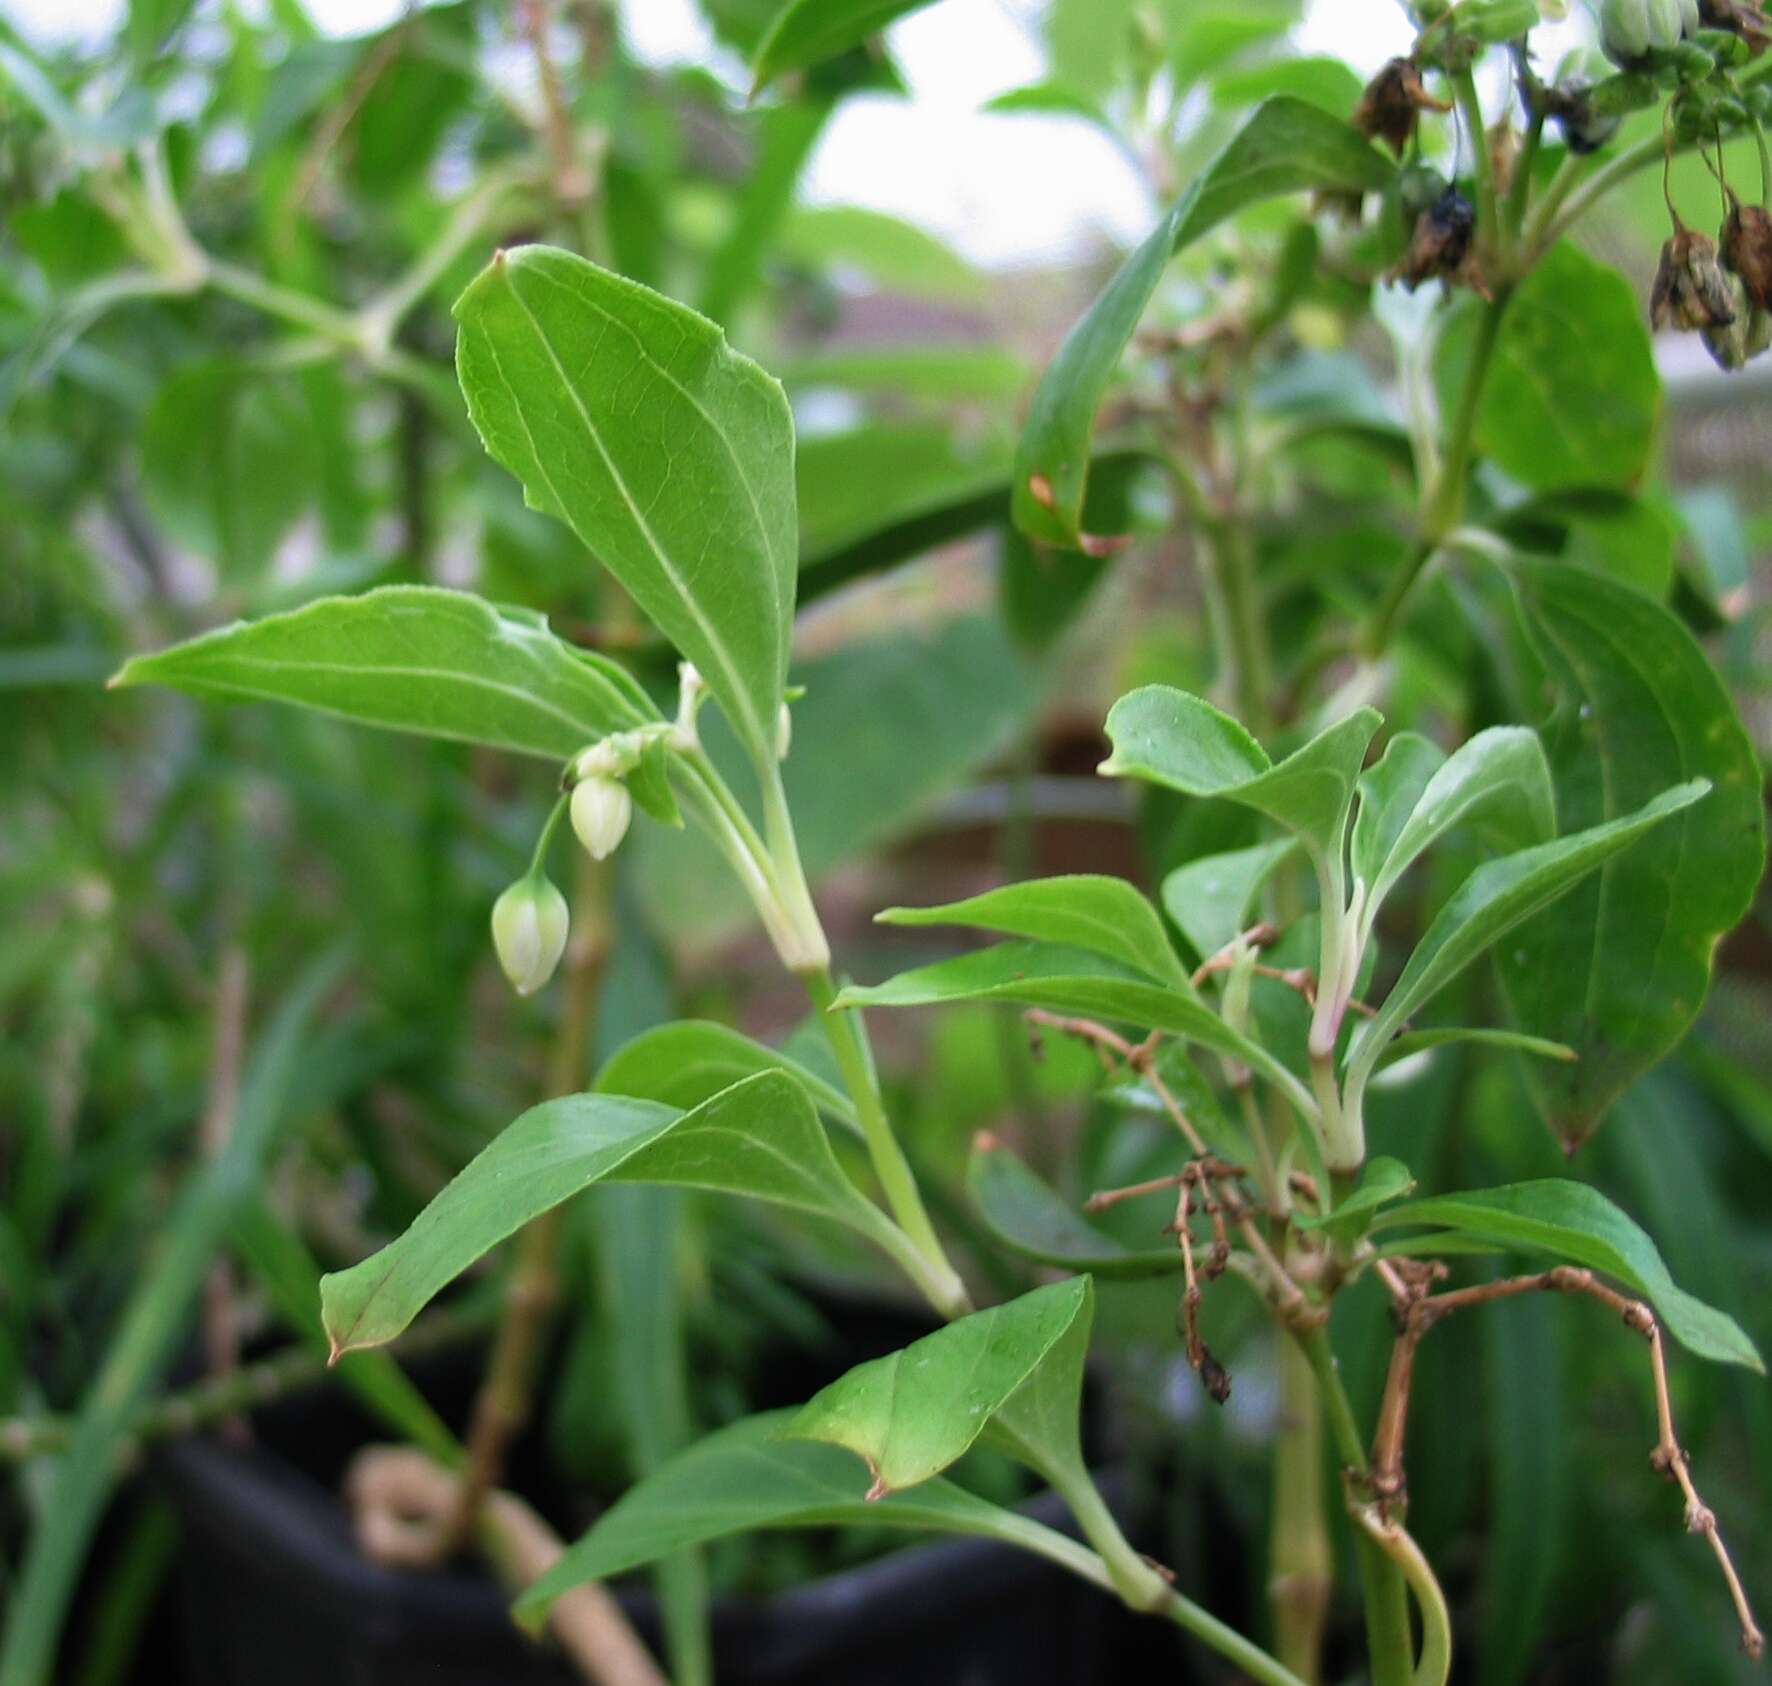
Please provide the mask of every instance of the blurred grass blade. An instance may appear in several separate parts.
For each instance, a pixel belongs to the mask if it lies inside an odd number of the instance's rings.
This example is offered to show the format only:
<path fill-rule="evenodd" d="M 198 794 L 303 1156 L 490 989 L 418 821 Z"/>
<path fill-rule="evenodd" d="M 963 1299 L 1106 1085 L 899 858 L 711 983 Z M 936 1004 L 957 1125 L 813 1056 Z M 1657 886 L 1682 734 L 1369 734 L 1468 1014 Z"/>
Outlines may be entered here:
<path fill-rule="evenodd" d="M 53 1466 L 49 1498 L 15 1584 L 4 1639 L 0 1641 L 0 1686 L 45 1686 L 52 1675 L 58 1637 L 82 1562 L 116 1478 L 116 1453 L 143 1398 L 154 1385 L 181 1337 L 205 1272 L 242 1200 L 255 1191 L 278 1133 L 288 1121 L 284 1100 L 295 1078 L 312 1014 L 341 967 L 335 954 L 315 963 L 284 1000 L 257 1045 L 226 1148 L 187 1180 L 166 1226 L 157 1256 L 147 1261 L 79 1411 L 69 1449 Z"/>

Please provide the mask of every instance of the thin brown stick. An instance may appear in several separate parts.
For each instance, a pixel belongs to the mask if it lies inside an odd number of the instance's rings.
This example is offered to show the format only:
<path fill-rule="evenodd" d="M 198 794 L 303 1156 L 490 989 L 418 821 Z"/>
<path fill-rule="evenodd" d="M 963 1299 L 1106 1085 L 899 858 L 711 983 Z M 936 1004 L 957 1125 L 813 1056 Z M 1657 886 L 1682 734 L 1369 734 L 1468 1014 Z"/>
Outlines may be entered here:
<path fill-rule="evenodd" d="M 1248 948 L 1260 948 L 1272 943 L 1278 935 L 1277 928 L 1270 922 L 1262 921 L 1242 932 L 1206 959 L 1192 975 L 1191 981 L 1196 988 L 1208 978 L 1230 967 L 1241 952 Z"/>
<path fill-rule="evenodd" d="M 401 22 L 387 33 L 358 64 L 341 98 L 330 110 L 303 153 L 287 200 L 289 211 L 300 211 L 307 203 L 325 165 L 385 71 L 405 47 L 416 5 L 410 3 Z"/>
<path fill-rule="evenodd" d="M 1601 1302 L 1648 1342 L 1657 1420 L 1657 1441 L 1650 1454 L 1651 1467 L 1676 1483 L 1682 1493 L 1686 1528 L 1705 1537 L 1722 1574 L 1738 1620 L 1742 1650 L 1755 1660 L 1764 1652 L 1764 1637 L 1723 1539 L 1713 1511 L 1703 1502 L 1691 1478 L 1688 1455 L 1678 1442 L 1673 1419 L 1661 1327 L 1650 1307 L 1601 1282 L 1586 1267 L 1558 1266 L 1541 1273 L 1504 1279 L 1438 1294 L 1421 1290 L 1398 1307 L 1399 1335 L 1393 1354 L 1393 1378 L 1401 1361 L 1403 1373 L 1392 1420 L 1393 1390 L 1389 1380 L 1373 1456 L 1373 1491 L 1382 1512 L 1388 1501 L 1380 1482 L 1395 1481 L 1397 1498 L 1402 1494 L 1402 1450 L 1407 1398 L 1407 1370 L 1418 1342 L 1433 1325 L 1460 1310 L 1535 1292 L 1580 1293 Z"/>
<path fill-rule="evenodd" d="M 585 203 L 595 191 L 595 180 L 576 155 L 571 120 L 559 74 L 547 42 L 550 7 L 547 0 L 523 0 L 519 8 L 520 22 L 535 64 L 543 102 L 543 133 L 549 156 L 553 189 L 556 199 L 564 209 L 575 209 Z"/>

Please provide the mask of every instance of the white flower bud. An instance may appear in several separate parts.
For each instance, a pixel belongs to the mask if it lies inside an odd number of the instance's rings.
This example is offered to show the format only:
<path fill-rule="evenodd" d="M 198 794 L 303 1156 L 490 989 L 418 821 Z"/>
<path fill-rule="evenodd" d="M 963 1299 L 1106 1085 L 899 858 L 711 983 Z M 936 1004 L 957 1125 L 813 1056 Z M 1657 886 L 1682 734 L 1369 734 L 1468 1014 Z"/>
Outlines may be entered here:
<path fill-rule="evenodd" d="M 491 916 L 492 937 L 500 965 L 519 995 L 529 996 L 546 984 L 554 972 L 564 951 L 569 927 L 569 910 L 563 894 L 544 876 L 534 872 L 512 883 L 496 901 Z"/>
<path fill-rule="evenodd" d="M 576 835 L 593 858 L 600 861 L 611 855 L 619 845 L 627 832 L 632 817 L 632 799 L 625 785 L 610 778 L 595 776 L 582 780 L 573 788 L 570 804 L 571 821 Z"/>
<path fill-rule="evenodd" d="M 790 752 L 792 733 L 792 718 L 788 704 L 784 701 L 780 706 L 778 714 L 775 749 L 778 760 L 785 760 Z"/>

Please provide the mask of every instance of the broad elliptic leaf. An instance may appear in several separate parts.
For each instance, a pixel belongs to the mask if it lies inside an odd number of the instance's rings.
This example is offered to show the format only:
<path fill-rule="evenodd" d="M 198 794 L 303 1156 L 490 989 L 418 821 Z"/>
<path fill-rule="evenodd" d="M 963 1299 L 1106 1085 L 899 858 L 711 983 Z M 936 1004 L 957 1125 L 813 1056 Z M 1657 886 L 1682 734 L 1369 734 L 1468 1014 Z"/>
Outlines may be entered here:
<path fill-rule="evenodd" d="M 1733 1319 L 1675 1286 L 1655 1245 L 1639 1225 L 1594 1188 L 1572 1180 L 1552 1178 L 1415 1201 L 1382 1213 L 1374 1227 L 1384 1230 L 1396 1225 L 1433 1225 L 1503 1248 L 1548 1254 L 1602 1272 L 1647 1298 L 1671 1333 L 1698 1356 L 1763 1372 L 1763 1363 L 1753 1343 Z"/>
<path fill-rule="evenodd" d="M 323 598 L 286 613 L 223 627 L 162 651 L 131 658 L 111 681 L 113 686 L 160 682 L 203 698 L 281 700 L 369 724 L 563 760 L 602 736 L 659 719 L 638 683 L 612 661 L 566 644 L 532 611 L 500 609 L 471 594 L 418 586 L 390 586 L 355 597 Z"/>
<path fill-rule="evenodd" d="M 1569 1044 L 1581 1055 L 1577 1065 L 1533 1068 L 1534 1089 L 1553 1132 L 1570 1148 L 1585 1140 L 1620 1093 L 1680 1040 L 1704 1002 L 1717 940 L 1745 915 L 1760 879 L 1766 848 L 1759 760 L 1725 689 L 1691 635 L 1671 612 L 1623 586 L 1552 564 L 1518 564 L 1509 573 L 1528 626 L 1559 693 L 1559 709 L 1545 729 L 1566 825 L 1590 825 L 1626 812 L 1675 781 L 1706 778 L 1713 794 L 1617 859 L 1561 906 L 1500 951 L 1501 976 L 1514 1015 L 1523 1027 Z"/>
<path fill-rule="evenodd" d="M 641 1033 L 616 1050 L 601 1067 L 594 1086 L 598 1092 L 656 1101 L 684 1109 L 696 1107 L 739 1081 L 763 1071 L 782 1071 L 797 1079 L 818 1107 L 846 1124 L 857 1123 L 851 1099 L 818 1074 L 783 1053 L 716 1022 L 700 1020 L 672 1021 Z"/>
<path fill-rule="evenodd" d="M 1170 258 L 1221 222 L 1259 200 L 1300 191 L 1358 192 L 1383 187 L 1394 167 L 1348 124 L 1301 100 L 1280 95 L 1261 104 L 1147 239 L 1131 254 L 1062 343 L 1034 395 L 1017 454 L 1012 505 L 1015 523 L 1032 538 L 1075 548 L 1083 547 L 1082 517 L 1094 420 L 1109 382 Z"/>
<path fill-rule="evenodd" d="M 1277 765 L 1239 723 L 1200 698 L 1168 686 L 1150 685 L 1129 693 L 1112 706 L 1105 726 L 1114 751 L 1099 770 L 1104 776 L 1134 776 L 1197 797 L 1219 797 L 1255 809 L 1297 834 L 1320 857 L 1338 853 L 1343 826 L 1367 746 L 1382 720 L 1375 710 L 1363 707 L 1324 731 Z"/>
<path fill-rule="evenodd" d="M 1322 1229 L 1338 1240 L 1351 1243 L 1368 1229 L 1381 1208 L 1411 1192 L 1415 1186 L 1414 1176 L 1407 1166 L 1395 1158 L 1380 1155 L 1368 1159 L 1363 1166 L 1359 1184 L 1325 1216 L 1294 1216 L 1293 1221 L 1301 1230 Z"/>
<path fill-rule="evenodd" d="M 1185 974 L 1150 902 L 1127 880 L 1105 875 L 1077 874 L 1010 884 L 961 901 L 933 907 L 895 907 L 875 915 L 880 923 L 908 926 L 960 925 L 1085 949 L 1121 963 L 1157 982 L 1192 993 Z"/>
<path fill-rule="evenodd" d="M 711 1434 L 632 1487 L 517 1601 L 516 1614 L 526 1627 L 539 1627 L 554 1599 L 579 1584 L 611 1578 L 679 1550 L 735 1534 L 762 1529 L 816 1526 L 875 1525 L 995 1538 L 1045 1555 L 1096 1581 L 1106 1578 L 1093 1554 L 1058 1532 L 994 1505 L 937 1476 L 909 1490 L 870 1499 L 868 1472 L 846 1449 L 784 1435 L 796 1413 L 792 1408 L 746 1418 Z"/>
<path fill-rule="evenodd" d="M 435 1197 L 403 1235 L 358 1265 L 322 1279 L 322 1313 L 335 1353 L 382 1344 L 396 1337 L 443 1286 L 530 1219 L 597 1182 L 634 1182 L 696 1187 L 772 1201 L 849 1224 L 884 1244 L 891 1225 L 858 1193 L 837 1164 L 804 1087 L 786 1072 L 766 1071 L 745 1079 L 688 1112 L 654 1102 L 603 1094 L 570 1095 L 531 1108 L 499 1135 Z"/>
<path fill-rule="evenodd" d="M 753 96 L 779 77 L 791 71 L 805 69 L 848 50 L 903 16 L 930 4 L 933 0 L 790 0 L 776 15 L 756 52 L 753 67 Z"/>
<path fill-rule="evenodd" d="M 1082 1353 L 1066 1337 L 1080 1321 L 1085 1337 L 1094 1308 L 1089 1277 L 1077 1276 L 1035 1290 L 1012 1301 L 962 1317 L 900 1351 L 858 1366 L 816 1394 L 793 1418 L 788 1430 L 792 1436 L 844 1446 L 865 1461 L 873 1480 L 868 1497 L 878 1498 L 935 1477 L 965 1453 L 1016 1393 L 1029 1385 L 1050 1360 L 1073 1368 L 1080 1384 Z"/>
<path fill-rule="evenodd" d="M 1628 816 L 1487 862 L 1473 871 L 1441 910 L 1419 942 L 1375 1017 L 1357 1031 L 1348 1056 L 1348 1091 L 1356 1096 L 1392 1037 L 1436 992 L 1497 941 L 1664 820 L 1701 799 L 1709 787 L 1700 779 L 1667 790 Z"/>
<path fill-rule="evenodd" d="M 1179 1250 L 1173 1246 L 1134 1252 L 1079 1214 L 1002 1142 L 983 1131 L 974 1140 L 967 1171 L 967 1185 L 974 1207 L 993 1239 L 1013 1253 L 1037 1263 L 1112 1278 L 1135 1279 L 1174 1273 L 1183 1268 Z"/>
<path fill-rule="evenodd" d="M 1631 488 L 1640 480 L 1654 450 L 1661 395 L 1644 316 L 1634 288 L 1617 270 L 1563 241 L 1529 272 L 1506 306 L 1475 418 L 1475 446 L 1522 485 L 1536 491 L 1580 487 Z M 1442 334 L 1435 365 L 1443 401 L 1455 406 L 1467 369 L 1481 305 L 1473 299 Z"/>
<path fill-rule="evenodd" d="M 1008 942 L 908 971 L 875 986 L 848 986 L 837 998 L 838 1007 L 927 1005 L 974 999 L 1004 1000 L 1175 1035 L 1253 1067 L 1278 1085 L 1307 1119 L 1315 1116 L 1315 1105 L 1297 1078 L 1265 1048 L 1235 1031 L 1193 995 L 1153 985 L 1140 976 L 1085 950 L 1038 942 Z"/>
<path fill-rule="evenodd" d="M 793 423 L 783 389 L 756 364 L 731 350 L 718 326 L 686 307 L 562 250 L 531 245 L 500 253 L 458 300 L 458 375 L 471 417 L 490 454 L 519 479 L 529 505 L 564 520 L 707 681 L 754 761 L 772 760 L 777 712 L 785 683 L 797 568 Z"/>
<path fill-rule="evenodd" d="M 1407 733 L 1395 740 L 1383 761 L 1361 780 L 1361 815 L 1354 832 L 1353 869 L 1367 884 L 1365 928 L 1370 931 L 1377 910 L 1401 876 L 1416 859 L 1457 824 L 1476 821 L 1509 852 L 1547 841 L 1556 833 L 1555 800 L 1544 752 L 1536 732 L 1520 727 L 1494 727 L 1474 735 L 1448 759 Z M 1369 798 L 1375 809 L 1373 826 L 1364 826 Z M 1401 759 L 1395 778 L 1386 776 L 1391 762 Z"/>
<path fill-rule="evenodd" d="M 1221 951 L 1246 929 L 1256 897 L 1281 862 L 1297 847 L 1297 838 L 1287 837 L 1237 850 L 1198 858 L 1168 873 L 1161 886 L 1163 905 L 1202 962 Z"/>

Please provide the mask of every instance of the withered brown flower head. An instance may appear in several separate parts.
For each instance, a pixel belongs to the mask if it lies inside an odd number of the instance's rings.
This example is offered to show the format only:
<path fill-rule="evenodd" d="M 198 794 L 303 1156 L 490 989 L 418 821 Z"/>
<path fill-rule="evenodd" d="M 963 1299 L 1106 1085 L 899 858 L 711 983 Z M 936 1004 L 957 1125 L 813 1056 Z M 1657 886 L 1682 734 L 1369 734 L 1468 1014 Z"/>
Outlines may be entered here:
<path fill-rule="evenodd" d="M 1682 227 L 1664 243 L 1651 296 L 1651 324 L 1658 329 L 1670 322 L 1687 331 L 1728 326 L 1736 316 L 1727 274 L 1718 261 L 1716 243 L 1704 234 Z"/>
<path fill-rule="evenodd" d="M 1448 187 L 1418 214 L 1408 248 L 1391 273 L 1412 291 L 1424 281 L 1438 278 L 1473 285 L 1477 282 L 1470 265 L 1475 218 L 1471 204 L 1456 188 Z"/>
<path fill-rule="evenodd" d="M 1719 240 L 1724 266 L 1740 278 L 1750 304 L 1760 310 L 1772 305 L 1772 218 L 1762 206 L 1741 204 L 1737 199 L 1720 229 Z"/>
<path fill-rule="evenodd" d="M 1752 309 L 1739 276 L 1730 275 L 1729 280 L 1733 314 L 1728 322 L 1700 327 L 1700 337 L 1713 361 L 1725 372 L 1732 372 L 1744 366 L 1749 356 L 1748 344 Z"/>
<path fill-rule="evenodd" d="M 1426 91 L 1418 67 L 1408 58 L 1395 58 L 1388 62 L 1367 85 L 1353 114 L 1353 125 L 1369 138 L 1384 140 L 1399 157 L 1416 129 L 1419 113 L 1425 109 L 1443 113 L 1451 109 L 1449 102 L 1436 99 Z"/>
<path fill-rule="evenodd" d="M 1752 56 L 1756 56 L 1772 43 L 1772 21 L 1757 0 L 1699 0 L 1699 11 L 1702 22 L 1709 27 L 1727 30 L 1747 41 Z"/>

